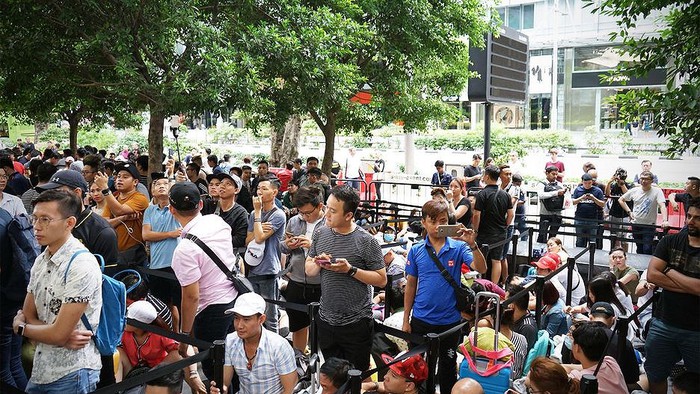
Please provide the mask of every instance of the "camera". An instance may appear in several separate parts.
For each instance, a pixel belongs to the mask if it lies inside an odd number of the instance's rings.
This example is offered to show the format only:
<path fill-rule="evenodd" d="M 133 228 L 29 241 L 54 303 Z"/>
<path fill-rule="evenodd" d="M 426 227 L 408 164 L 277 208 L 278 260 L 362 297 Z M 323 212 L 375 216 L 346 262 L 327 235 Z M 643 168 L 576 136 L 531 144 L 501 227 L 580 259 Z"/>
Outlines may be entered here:
<path fill-rule="evenodd" d="M 618 168 L 615 173 L 614 176 L 619 179 L 624 181 L 625 179 L 626 181 L 627 175 L 628 175 L 626 170 L 621 168 Z"/>

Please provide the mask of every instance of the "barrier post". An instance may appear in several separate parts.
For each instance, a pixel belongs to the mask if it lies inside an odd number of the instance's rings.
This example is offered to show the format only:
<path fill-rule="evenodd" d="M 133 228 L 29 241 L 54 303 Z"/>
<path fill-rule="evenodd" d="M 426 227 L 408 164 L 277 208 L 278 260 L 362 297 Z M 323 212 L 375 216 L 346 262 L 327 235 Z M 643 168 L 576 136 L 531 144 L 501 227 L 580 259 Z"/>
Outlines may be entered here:
<path fill-rule="evenodd" d="M 216 381 L 218 388 L 223 386 L 225 351 L 225 340 L 215 340 L 213 343 L 210 354 L 210 357 L 212 361 L 212 375 L 211 380 Z"/>
<path fill-rule="evenodd" d="M 583 375 L 580 381 L 580 394 L 598 394 L 598 382 L 596 376 L 591 374 Z"/>
<path fill-rule="evenodd" d="M 308 312 L 310 320 L 309 331 L 309 340 L 310 354 L 316 354 L 319 352 L 318 345 L 317 321 L 318 315 L 318 311 L 320 307 L 320 302 L 313 302 L 308 305 Z"/>
<path fill-rule="evenodd" d="M 593 278 L 594 266 L 595 262 L 595 258 L 596 242 L 591 240 L 588 244 L 589 257 L 588 266 L 588 281 L 590 282 Z"/>
<path fill-rule="evenodd" d="M 535 319 L 539 328 L 542 320 L 543 295 L 544 284 L 545 284 L 543 276 L 538 275 L 535 279 L 535 285 L 536 304 Z"/>
<path fill-rule="evenodd" d="M 534 239 L 533 241 L 534 235 L 534 227 L 529 227 L 528 229 L 529 233 L 528 242 L 528 253 L 527 260 L 528 264 L 531 261 L 533 253 L 534 243 Z"/>
<path fill-rule="evenodd" d="M 567 284 L 566 305 L 572 305 L 572 294 L 573 288 L 572 290 L 573 284 L 573 272 L 575 268 L 575 259 L 570 256 L 567 260 Z M 579 302 L 580 300 L 575 301 Z"/>
<path fill-rule="evenodd" d="M 385 286 L 384 309 L 384 319 L 390 317 L 392 308 L 391 299 L 392 301 L 392 285 L 393 277 L 387 276 L 387 282 Z"/>
<path fill-rule="evenodd" d="M 512 238 L 512 260 L 508 265 L 508 278 L 512 278 L 515 274 L 516 263 L 517 257 L 517 248 L 520 237 L 520 234 L 517 235 L 513 234 L 511 240 Z"/>
<path fill-rule="evenodd" d="M 427 354 L 428 376 L 426 383 L 426 394 L 435 394 L 436 380 L 436 376 L 435 372 L 437 367 L 437 360 L 439 353 L 439 338 L 438 334 L 434 333 L 429 333 L 424 336 L 429 345 Z"/>
<path fill-rule="evenodd" d="M 623 316 L 617 318 L 616 328 L 618 332 L 618 340 L 616 352 L 617 357 L 615 358 L 618 360 L 622 360 L 626 349 L 627 340 L 626 340 L 629 328 L 630 319 L 629 316 Z"/>
<path fill-rule="evenodd" d="M 348 371 L 348 376 L 350 383 L 350 388 L 351 394 L 360 394 L 361 392 L 361 385 L 362 381 L 361 376 L 362 372 L 358 370 L 354 369 Z"/>

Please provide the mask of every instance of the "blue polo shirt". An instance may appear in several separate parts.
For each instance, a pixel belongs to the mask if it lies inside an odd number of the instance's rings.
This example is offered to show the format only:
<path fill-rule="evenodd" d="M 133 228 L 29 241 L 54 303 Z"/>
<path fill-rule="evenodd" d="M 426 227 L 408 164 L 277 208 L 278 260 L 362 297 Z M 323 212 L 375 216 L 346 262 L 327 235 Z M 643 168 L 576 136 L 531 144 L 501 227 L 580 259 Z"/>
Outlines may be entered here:
<path fill-rule="evenodd" d="M 175 230 L 181 226 L 169 211 L 169 205 L 161 208 L 156 204 L 150 204 L 144 213 L 143 220 L 143 225 L 147 224 L 151 226 L 151 230 L 155 232 L 167 232 Z M 181 238 L 169 238 L 164 240 L 154 242 L 150 242 L 150 261 L 149 268 L 154 269 L 166 268 L 171 266 L 174 251 Z"/>
<path fill-rule="evenodd" d="M 432 325 L 443 325 L 454 324 L 462 319 L 456 308 L 456 300 L 454 290 L 450 284 L 445 280 L 426 249 L 428 247 L 433 248 L 427 239 L 414 245 L 409 252 L 406 264 L 406 275 L 417 277 L 418 281 L 412 316 Z M 462 263 L 470 267 L 473 260 L 471 249 L 462 241 L 446 238 L 445 246 L 437 253 L 438 258 L 447 271 L 452 275 L 456 282 L 460 284 L 461 269 Z"/>

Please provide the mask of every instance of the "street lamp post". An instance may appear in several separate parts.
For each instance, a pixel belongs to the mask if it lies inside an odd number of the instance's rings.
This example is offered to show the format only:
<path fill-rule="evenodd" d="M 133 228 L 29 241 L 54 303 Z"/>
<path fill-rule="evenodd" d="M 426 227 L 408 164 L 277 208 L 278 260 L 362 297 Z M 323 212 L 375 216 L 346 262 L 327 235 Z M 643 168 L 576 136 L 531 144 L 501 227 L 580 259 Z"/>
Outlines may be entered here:
<path fill-rule="evenodd" d="M 178 159 L 178 162 L 182 163 L 181 162 L 179 147 L 178 136 L 179 138 L 179 116 L 177 115 L 173 115 L 170 120 L 170 129 L 175 139 L 176 143 L 176 147 Z"/>

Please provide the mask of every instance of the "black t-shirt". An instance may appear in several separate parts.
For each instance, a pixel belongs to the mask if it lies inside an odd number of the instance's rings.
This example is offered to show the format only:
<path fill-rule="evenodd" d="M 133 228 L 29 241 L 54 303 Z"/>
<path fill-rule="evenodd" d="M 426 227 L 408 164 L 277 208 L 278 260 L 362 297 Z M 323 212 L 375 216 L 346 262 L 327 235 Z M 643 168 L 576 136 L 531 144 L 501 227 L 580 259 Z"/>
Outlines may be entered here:
<path fill-rule="evenodd" d="M 683 215 L 685 215 L 687 211 L 689 202 L 692 198 L 691 194 L 685 193 L 679 193 L 675 195 L 675 201 L 678 203 L 682 203 L 683 205 L 683 212 L 682 210 Z"/>
<path fill-rule="evenodd" d="M 491 239 L 504 239 L 506 236 L 506 217 L 507 211 L 513 207 L 511 198 L 509 194 L 502 190 L 496 185 L 488 185 L 476 195 L 475 209 L 481 211 L 480 221 L 478 231 L 478 239 L 482 240 Z"/>
<path fill-rule="evenodd" d="M 208 195 L 208 185 L 206 181 L 200 178 L 197 178 L 197 179 L 194 183 L 197 187 L 200 193 L 200 195 Z"/>
<path fill-rule="evenodd" d="M 248 222 L 248 213 L 244 207 L 237 203 L 228 211 L 224 211 L 219 208 L 217 212 L 218 205 L 218 201 L 213 200 L 205 200 L 201 211 L 203 215 L 210 214 L 217 214 L 231 227 L 232 243 L 234 249 L 244 247 L 247 234 Z"/>
<path fill-rule="evenodd" d="M 700 296 L 663 289 L 661 293 L 659 307 L 655 314 L 663 322 L 678 328 L 694 331 L 700 331 Z M 660 240 L 654 252 L 654 256 L 666 262 L 677 271 L 691 278 L 700 279 L 700 248 L 690 247 L 689 242 L 687 228 L 676 234 L 666 236 Z"/>
<path fill-rule="evenodd" d="M 610 199 L 612 200 L 609 212 L 611 216 L 618 218 L 625 218 L 629 215 L 624 211 L 619 203 L 619 198 L 623 193 L 621 186 L 615 182 L 611 185 L 610 190 Z M 633 201 L 626 201 L 627 205 L 631 210 L 633 207 Z M 628 190 L 631 189 L 634 185 L 627 183 Z"/>
<path fill-rule="evenodd" d="M 90 209 L 85 209 L 77 219 L 77 225 L 72 231 L 72 235 L 76 238 L 93 254 L 98 254 L 102 256 L 106 265 L 117 264 L 118 256 L 117 236 L 115 231 L 106 219 L 95 213 Z"/>
<path fill-rule="evenodd" d="M 464 176 L 466 177 L 470 177 L 481 174 L 482 173 L 482 169 L 478 167 L 474 167 L 473 165 L 467 165 L 464 169 Z M 467 189 L 474 187 L 480 187 L 479 180 L 478 178 L 472 181 L 471 181 L 466 184 Z"/>
<path fill-rule="evenodd" d="M 472 213 L 471 203 L 467 197 L 463 197 L 457 205 L 456 208 L 457 209 L 461 206 L 466 206 L 467 210 L 467 212 L 460 218 L 455 221 L 458 223 L 462 223 L 466 227 L 471 229 Z"/>

